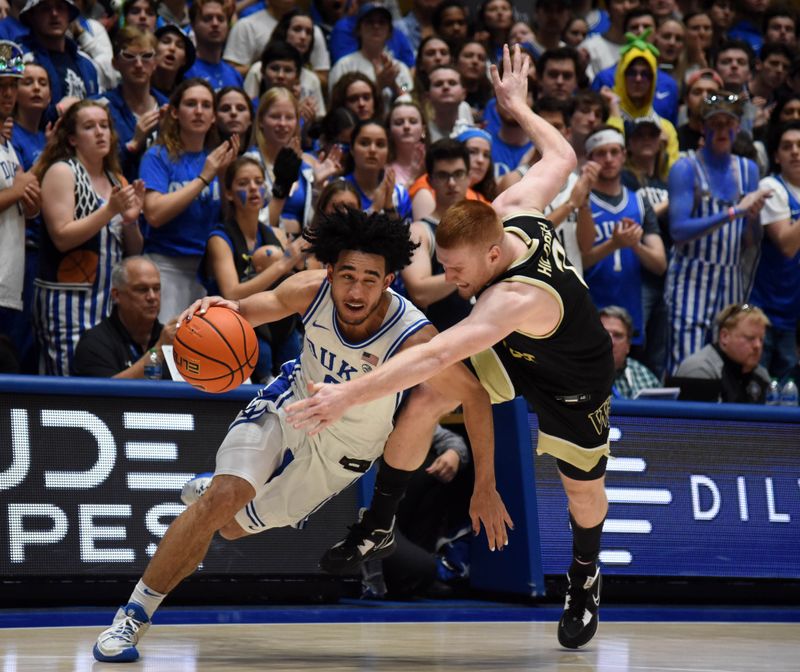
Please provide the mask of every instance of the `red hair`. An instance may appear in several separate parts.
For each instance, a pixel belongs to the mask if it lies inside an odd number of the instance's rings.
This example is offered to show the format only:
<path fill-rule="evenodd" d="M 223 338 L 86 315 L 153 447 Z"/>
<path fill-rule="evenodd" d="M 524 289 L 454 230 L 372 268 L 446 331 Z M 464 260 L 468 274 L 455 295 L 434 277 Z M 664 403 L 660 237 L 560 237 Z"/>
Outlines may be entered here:
<path fill-rule="evenodd" d="M 499 244 L 503 236 L 503 228 L 499 218 L 491 205 L 475 200 L 463 200 L 449 208 L 436 228 L 436 244 L 445 249 L 449 249 L 466 245 L 479 244 L 492 245 Z"/>

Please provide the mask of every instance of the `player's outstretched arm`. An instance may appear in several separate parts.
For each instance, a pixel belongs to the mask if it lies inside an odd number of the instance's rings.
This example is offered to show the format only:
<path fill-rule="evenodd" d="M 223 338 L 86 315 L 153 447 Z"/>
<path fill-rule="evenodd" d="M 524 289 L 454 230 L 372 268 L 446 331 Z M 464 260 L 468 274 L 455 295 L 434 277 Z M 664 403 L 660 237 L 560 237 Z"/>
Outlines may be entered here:
<path fill-rule="evenodd" d="M 475 478 L 473 493 L 470 506 L 470 513 L 474 534 L 479 534 L 482 523 L 485 529 L 490 550 L 501 549 L 508 544 L 508 528 L 513 529 L 513 523 L 496 488 L 494 464 L 494 438 L 493 417 L 489 395 L 477 379 L 462 362 L 457 362 L 428 379 L 425 384 L 434 390 L 443 398 L 450 400 L 454 408 L 459 403 L 463 408 L 464 421 L 473 455 Z M 437 334 L 436 329 L 429 325 L 407 340 L 400 352 L 428 342 Z"/>
<path fill-rule="evenodd" d="M 436 336 L 430 341 L 401 352 L 366 375 L 342 384 L 309 384 L 310 397 L 287 406 L 287 419 L 297 428 L 303 428 L 311 434 L 317 434 L 340 418 L 349 407 L 371 401 L 408 388 L 430 378 L 444 369 L 492 346 L 517 328 L 537 306 L 536 302 L 516 291 L 512 283 L 501 283 L 490 288 L 482 295 L 467 318 Z"/>
<path fill-rule="evenodd" d="M 311 270 L 292 275 L 273 290 L 260 292 L 237 301 L 231 301 L 218 296 L 208 296 L 196 301 L 179 316 L 178 321 L 179 326 L 185 320 L 190 320 L 195 313 L 203 314 L 210 306 L 223 306 L 237 311 L 254 326 L 276 321 L 293 314 L 304 314 L 311 303 L 325 277 L 325 270 Z"/>
<path fill-rule="evenodd" d="M 513 522 L 496 488 L 494 461 L 494 434 L 491 404 L 488 394 L 475 376 L 459 361 L 430 379 L 426 382 L 444 396 L 456 399 L 461 403 L 466 428 L 473 456 L 475 480 L 469 509 L 473 532 L 478 535 L 483 524 L 490 550 L 501 549 L 508 545 L 508 528 L 513 529 Z"/>
<path fill-rule="evenodd" d="M 504 191 L 495 199 L 492 205 L 501 218 L 522 211 L 542 211 L 561 190 L 570 172 L 574 170 L 577 164 L 575 153 L 568 141 L 550 124 L 531 110 L 527 103 L 528 61 L 523 59 L 519 47 L 515 46 L 512 58 L 506 44 L 503 50 L 503 75 L 501 79 L 496 66 L 492 66 L 491 73 L 498 104 L 503 106 L 517 121 L 537 148 L 542 157 L 526 174 L 521 180 Z"/>

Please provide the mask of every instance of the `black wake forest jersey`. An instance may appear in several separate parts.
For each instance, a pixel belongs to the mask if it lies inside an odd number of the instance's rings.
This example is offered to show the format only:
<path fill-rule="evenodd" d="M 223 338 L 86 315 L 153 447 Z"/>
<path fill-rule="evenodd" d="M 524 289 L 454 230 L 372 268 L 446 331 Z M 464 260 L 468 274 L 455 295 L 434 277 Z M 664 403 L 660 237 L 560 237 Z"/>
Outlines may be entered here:
<path fill-rule="evenodd" d="M 509 217 L 503 221 L 505 231 L 518 236 L 528 246 L 528 251 L 490 284 L 510 281 L 526 283 L 538 287 L 554 296 L 561 307 L 561 318 L 555 329 L 545 336 L 534 337 L 519 331 L 513 332 L 494 347 L 513 385 L 516 394 L 531 399 L 543 394 L 576 402 L 584 401 L 585 396 L 604 399 L 610 394 L 614 373 L 614 367 L 610 337 L 604 328 L 583 279 L 570 263 L 550 221 L 539 215 L 525 213 Z"/>

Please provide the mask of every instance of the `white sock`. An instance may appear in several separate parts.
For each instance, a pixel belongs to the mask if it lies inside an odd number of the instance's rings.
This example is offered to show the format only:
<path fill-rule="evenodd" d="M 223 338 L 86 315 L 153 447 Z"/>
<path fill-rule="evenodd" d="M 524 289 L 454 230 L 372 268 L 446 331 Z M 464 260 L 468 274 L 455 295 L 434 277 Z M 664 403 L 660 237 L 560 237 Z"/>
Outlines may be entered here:
<path fill-rule="evenodd" d="M 140 579 L 135 588 L 131 596 L 129 601 L 141 605 L 148 616 L 151 620 L 154 613 L 166 596 L 166 594 L 162 594 L 150 588 Z"/>

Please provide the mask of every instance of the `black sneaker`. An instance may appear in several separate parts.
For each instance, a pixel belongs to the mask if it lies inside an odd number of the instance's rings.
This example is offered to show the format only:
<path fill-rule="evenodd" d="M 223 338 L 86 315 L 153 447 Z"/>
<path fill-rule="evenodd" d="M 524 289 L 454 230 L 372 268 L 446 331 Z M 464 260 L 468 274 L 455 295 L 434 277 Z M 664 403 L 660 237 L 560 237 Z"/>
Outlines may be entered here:
<path fill-rule="evenodd" d="M 394 518 L 390 529 L 386 530 L 378 529 L 370 531 L 364 525 L 361 520 L 348 528 L 350 531 L 345 539 L 337 543 L 327 550 L 320 559 L 319 566 L 323 571 L 333 574 L 344 574 L 356 572 L 363 563 L 368 560 L 375 560 L 389 556 L 394 552 L 396 546 L 393 532 L 394 524 Z"/>
<path fill-rule="evenodd" d="M 596 633 L 600 600 L 601 582 L 599 567 L 594 575 L 586 578 L 583 584 L 573 583 L 571 577 L 567 575 L 569 583 L 566 596 L 564 611 L 558 625 L 558 641 L 564 647 L 573 649 L 578 648 L 588 643 Z"/>

